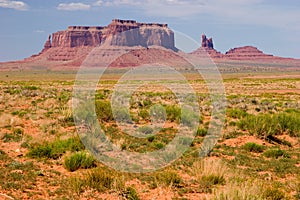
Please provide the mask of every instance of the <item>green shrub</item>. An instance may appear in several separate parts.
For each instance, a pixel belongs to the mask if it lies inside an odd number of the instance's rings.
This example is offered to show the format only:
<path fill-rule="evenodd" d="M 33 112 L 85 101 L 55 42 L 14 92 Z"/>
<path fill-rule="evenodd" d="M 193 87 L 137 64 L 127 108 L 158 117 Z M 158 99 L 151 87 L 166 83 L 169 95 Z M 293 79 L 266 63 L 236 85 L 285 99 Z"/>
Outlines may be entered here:
<path fill-rule="evenodd" d="M 151 136 L 147 138 L 148 142 L 153 142 L 155 138 L 154 136 Z"/>
<path fill-rule="evenodd" d="M 26 85 L 21 88 L 23 89 L 32 90 L 36 90 L 41 89 L 39 87 L 32 85 Z"/>
<path fill-rule="evenodd" d="M 143 126 L 138 128 L 138 132 L 145 134 L 152 134 L 153 133 L 153 129 L 151 127 L 147 126 Z"/>
<path fill-rule="evenodd" d="M 140 199 L 137 192 L 136 192 L 135 188 L 131 187 L 127 187 L 125 193 L 124 191 L 123 196 L 126 198 L 124 199 L 131 200 L 138 200 Z"/>
<path fill-rule="evenodd" d="M 97 100 L 99 101 L 95 101 L 95 109 L 98 119 L 102 120 L 100 121 L 108 122 L 113 120 L 113 116 L 111 107 L 111 103 L 109 101 Z"/>
<path fill-rule="evenodd" d="M 202 176 L 200 180 L 200 184 L 203 183 L 210 185 L 224 185 L 225 183 L 226 182 L 224 177 L 220 175 L 218 175 L 210 174 L 212 175 Z"/>
<path fill-rule="evenodd" d="M 15 128 L 11 134 L 8 134 L 8 133 L 4 135 L 3 140 L 3 142 L 20 142 L 22 140 L 23 136 L 23 130 L 19 128 L 16 128 L 16 130 Z"/>
<path fill-rule="evenodd" d="M 216 175 L 212 174 L 210 175 L 206 175 L 201 177 L 199 181 L 199 186 L 201 191 L 205 193 L 211 193 L 212 191 L 213 186 L 218 185 L 224 185 L 226 181 L 224 177 L 221 175 Z"/>
<path fill-rule="evenodd" d="M 236 119 L 240 119 L 246 116 L 247 116 L 247 112 L 244 111 L 240 109 L 228 109 L 227 111 L 227 115 L 232 118 Z"/>
<path fill-rule="evenodd" d="M 66 151 L 74 152 L 84 150 L 85 148 L 81 141 L 79 137 L 73 137 L 75 138 L 70 138 L 66 140 L 57 140 L 51 143 L 45 143 L 41 144 L 31 147 L 27 155 L 28 157 L 35 158 L 46 158 L 57 159 L 61 157 Z"/>
<path fill-rule="evenodd" d="M 87 189 L 87 188 L 96 190 L 99 192 L 105 192 L 110 190 L 114 190 L 120 194 L 125 191 L 124 190 L 125 185 L 125 181 L 124 177 L 119 174 L 118 172 L 114 172 L 109 170 L 105 168 L 95 168 L 85 173 L 81 176 L 77 176 L 71 177 L 70 178 L 68 182 L 70 189 L 71 189 L 78 195 L 80 195 L 83 191 Z M 128 194 L 129 198 L 130 194 Z"/>
<path fill-rule="evenodd" d="M 114 110 L 114 119 L 118 122 L 122 122 L 126 123 L 131 121 L 131 118 L 129 113 L 127 109 L 125 108 L 117 108 L 115 109 Z"/>
<path fill-rule="evenodd" d="M 51 146 L 48 144 L 44 144 L 46 145 L 39 145 L 33 148 L 28 152 L 27 156 L 31 158 L 54 158 Z"/>
<path fill-rule="evenodd" d="M 264 115 L 256 115 L 258 116 L 252 115 L 248 115 L 238 123 L 240 129 L 249 131 L 249 133 L 253 135 L 264 136 L 272 135 L 276 134 L 276 130 L 277 124 L 272 118 L 272 115 L 266 114 L 262 114 Z"/>
<path fill-rule="evenodd" d="M 181 178 L 177 172 L 173 171 L 163 171 L 165 172 L 160 172 L 156 173 L 154 177 L 155 177 L 156 182 L 157 182 L 155 186 L 161 185 L 167 187 L 171 186 L 176 187 L 181 187 L 181 186 L 183 182 L 182 178 Z"/>
<path fill-rule="evenodd" d="M 164 107 L 159 104 L 160 105 L 155 105 L 150 108 L 150 114 L 151 118 L 155 120 L 156 121 L 165 121 L 166 119 L 166 112 Z"/>
<path fill-rule="evenodd" d="M 181 108 L 177 106 L 173 105 L 168 105 L 167 107 L 166 105 L 166 110 L 167 120 L 171 121 L 172 122 L 178 122 L 180 121 L 181 113 Z"/>
<path fill-rule="evenodd" d="M 280 133 L 287 133 L 291 136 L 298 137 L 300 136 L 300 113 L 298 112 L 292 112 L 288 113 L 279 113 L 277 117 L 278 123 L 278 128 Z"/>
<path fill-rule="evenodd" d="M 285 196 L 283 192 L 278 189 L 275 189 L 270 188 L 266 189 L 263 193 L 263 198 L 267 199 L 268 200 L 280 200 L 285 199 Z"/>
<path fill-rule="evenodd" d="M 121 176 L 116 173 L 112 171 L 102 168 L 96 168 L 87 173 L 87 174 L 85 177 L 85 185 L 96 190 L 100 192 L 104 192 L 108 190 L 115 189 L 120 189 L 124 188 L 125 184 Z"/>
<path fill-rule="evenodd" d="M 154 146 L 156 149 L 161 149 L 165 147 L 166 146 L 162 143 L 160 142 L 156 142 L 155 141 Z"/>
<path fill-rule="evenodd" d="M 252 152 L 259 153 L 264 151 L 265 147 L 261 145 L 255 143 L 249 142 L 242 146 L 242 148 L 250 152 Z"/>
<path fill-rule="evenodd" d="M 80 177 L 74 176 L 76 177 L 70 177 L 70 180 L 69 178 L 68 183 L 71 189 L 78 195 L 80 195 L 84 190 L 85 184 L 85 180 L 84 180 Z"/>
<path fill-rule="evenodd" d="M 149 119 L 150 114 L 149 113 L 146 109 L 142 109 L 138 114 L 138 116 L 139 116 L 143 119 L 145 119 L 143 120 Z"/>
<path fill-rule="evenodd" d="M 77 170 L 81 168 L 84 169 L 86 169 L 91 168 L 96 166 L 95 163 L 95 159 L 91 156 L 84 152 L 78 152 L 66 157 L 64 161 L 64 166 L 68 171 L 72 172 Z"/>
<path fill-rule="evenodd" d="M 202 128 L 198 128 L 197 131 L 196 136 L 203 137 L 205 137 L 207 135 L 208 131 L 207 129 Z"/>
<path fill-rule="evenodd" d="M 270 149 L 266 151 L 266 153 L 265 151 L 263 155 L 268 158 L 276 158 L 276 159 L 280 157 L 289 158 L 290 158 L 290 156 L 286 151 L 279 149 Z"/>
<path fill-rule="evenodd" d="M 9 157 L 8 156 L 4 151 L 0 150 L 0 160 L 3 161 L 7 160 Z"/>
<path fill-rule="evenodd" d="M 256 115 L 248 115 L 239 122 L 238 125 L 240 129 L 249 131 L 250 134 L 254 134 L 260 136 L 267 137 L 271 135 L 278 135 L 287 133 L 291 136 L 299 136 L 300 134 L 300 114 L 296 112 L 287 113 L 285 112 L 286 113 L 272 114 L 261 114 L 254 116 Z"/>
<path fill-rule="evenodd" d="M 196 123 L 199 122 L 199 118 L 198 117 L 194 112 L 187 109 L 183 109 L 181 115 L 181 123 L 186 126 L 191 127 Z"/>

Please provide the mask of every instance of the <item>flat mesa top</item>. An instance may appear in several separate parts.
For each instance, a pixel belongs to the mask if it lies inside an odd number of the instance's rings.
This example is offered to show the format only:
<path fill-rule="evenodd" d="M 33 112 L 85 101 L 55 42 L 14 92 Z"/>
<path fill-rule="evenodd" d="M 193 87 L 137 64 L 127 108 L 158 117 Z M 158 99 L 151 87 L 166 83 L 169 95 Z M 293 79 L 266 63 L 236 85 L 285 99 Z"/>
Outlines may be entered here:
<path fill-rule="evenodd" d="M 81 31 L 99 30 L 100 30 L 104 29 L 110 26 L 132 26 L 139 27 L 144 26 L 151 27 L 160 27 L 167 28 L 168 26 L 168 24 L 156 23 L 140 23 L 134 20 L 129 20 L 113 19 L 111 23 L 107 26 L 69 26 L 68 29 L 70 31 L 76 30 Z"/>

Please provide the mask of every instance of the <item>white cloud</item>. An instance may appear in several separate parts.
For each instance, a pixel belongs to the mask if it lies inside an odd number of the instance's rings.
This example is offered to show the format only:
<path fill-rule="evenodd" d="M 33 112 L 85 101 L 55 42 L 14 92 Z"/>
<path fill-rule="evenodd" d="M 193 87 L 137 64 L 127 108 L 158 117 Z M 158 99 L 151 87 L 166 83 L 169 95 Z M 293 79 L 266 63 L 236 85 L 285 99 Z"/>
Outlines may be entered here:
<path fill-rule="evenodd" d="M 8 8 L 22 11 L 28 10 L 29 6 L 25 3 L 21 1 L 17 1 L 5 0 L 0 0 L 0 7 L 4 8 Z"/>
<path fill-rule="evenodd" d="M 136 6 L 140 6 L 143 2 L 144 1 L 136 0 L 109 0 L 111 1 L 106 1 L 102 3 L 106 6 L 120 6 L 125 5 Z"/>
<path fill-rule="evenodd" d="M 38 33 L 45 33 L 45 31 L 43 30 L 36 30 L 33 32 Z"/>
<path fill-rule="evenodd" d="M 102 6 L 103 5 L 103 1 L 101 0 L 96 1 L 93 5 L 96 6 Z"/>
<path fill-rule="evenodd" d="M 78 10 L 88 10 L 92 7 L 90 5 L 82 3 L 60 3 L 57 7 L 58 10 L 75 11 Z"/>

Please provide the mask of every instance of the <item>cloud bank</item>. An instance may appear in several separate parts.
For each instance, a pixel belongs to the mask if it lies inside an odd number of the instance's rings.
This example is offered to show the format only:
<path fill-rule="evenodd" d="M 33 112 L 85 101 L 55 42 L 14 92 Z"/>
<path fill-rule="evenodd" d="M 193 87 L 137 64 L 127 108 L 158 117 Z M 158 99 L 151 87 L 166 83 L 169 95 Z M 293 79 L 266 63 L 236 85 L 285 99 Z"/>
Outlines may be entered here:
<path fill-rule="evenodd" d="M 87 4 L 81 3 L 60 3 L 57 7 L 58 10 L 72 11 L 85 10 L 89 10 L 91 7 L 92 6 Z"/>
<path fill-rule="evenodd" d="M 21 1 L 17 1 L 5 0 L 0 0 L 0 7 L 4 8 L 8 8 L 17 10 L 24 11 L 28 10 L 29 6 L 25 3 Z"/>

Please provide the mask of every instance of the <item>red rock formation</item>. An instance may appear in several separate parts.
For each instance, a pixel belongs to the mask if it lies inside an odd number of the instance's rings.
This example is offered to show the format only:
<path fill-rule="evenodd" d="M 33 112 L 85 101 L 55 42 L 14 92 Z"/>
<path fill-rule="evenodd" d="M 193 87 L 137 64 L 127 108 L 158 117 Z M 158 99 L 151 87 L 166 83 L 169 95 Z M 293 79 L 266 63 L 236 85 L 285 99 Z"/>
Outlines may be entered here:
<path fill-rule="evenodd" d="M 49 35 L 48 40 L 45 42 L 43 50 L 46 50 L 52 47 L 51 42 L 51 35 Z"/>
<path fill-rule="evenodd" d="M 214 49 L 213 42 L 212 38 L 207 39 L 206 35 L 204 34 L 202 34 L 202 45 L 201 45 L 203 48 Z"/>
<path fill-rule="evenodd" d="M 209 54 L 211 58 L 222 58 L 223 56 L 222 54 L 214 49 L 213 41 L 212 38 L 207 39 L 206 35 L 204 34 L 202 34 L 201 40 L 202 38 L 201 46 L 200 48 L 191 53 L 191 54 L 198 55 L 202 54 L 203 56 L 203 49 Z"/>
<path fill-rule="evenodd" d="M 202 38 L 201 47 L 193 52 L 191 53 L 193 54 L 198 54 L 200 55 L 203 50 L 203 49 L 209 54 L 212 59 L 218 59 L 223 58 L 221 59 L 240 60 L 249 60 L 260 59 L 260 60 L 264 59 L 277 58 L 272 55 L 268 55 L 264 53 L 257 48 L 252 46 L 247 46 L 235 48 L 230 50 L 224 54 L 221 53 L 215 50 L 214 47 L 212 38 L 207 39 L 206 35 L 204 34 L 203 33 Z"/>
<path fill-rule="evenodd" d="M 74 47 L 91 46 L 93 47 L 101 45 L 108 39 L 111 38 L 110 45 L 119 46 L 141 46 L 146 47 L 150 46 L 155 45 L 161 46 L 169 49 L 176 50 L 174 42 L 174 33 L 170 30 L 166 24 L 155 24 L 139 23 L 133 20 L 120 20 L 116 19 L 110 24 L 106 27 L 69 26 L 67 30 L 53 33 L 52 38 L 52 47 Z"/>
<path fill-rule="evenodd" d="M 257 48 L 252 46 L 243 46 L 245 47 L 240 47 L 232 49 L 231 49 L 227 52 L 226 52 L 224 57 L 228 59 L 237 60 L 245 60 L 262 59 L 267 59 L 274 58 L 274 56 L 272 55 L 268 55 L 264 53 Z"/>

